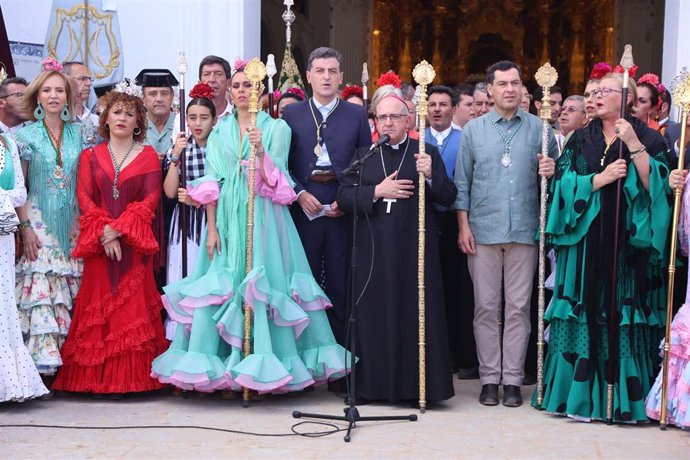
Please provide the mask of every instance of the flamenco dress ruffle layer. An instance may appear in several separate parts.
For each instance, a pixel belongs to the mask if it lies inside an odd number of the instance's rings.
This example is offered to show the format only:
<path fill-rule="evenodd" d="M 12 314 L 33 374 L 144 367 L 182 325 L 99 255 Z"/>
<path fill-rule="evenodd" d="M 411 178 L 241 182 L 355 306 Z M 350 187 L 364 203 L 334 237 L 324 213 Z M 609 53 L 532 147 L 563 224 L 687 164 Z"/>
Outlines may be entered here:
<path fill-rule="evenodd" d="M 82 211 L 79 240 L 73 255 L 85 259 L 85 269 L 82 287 L 76 299 L 72 328 L 63 349 L 64 364 L 56 378 L 53 388 L 65 391 L 99 393 L 120 393 L 149 391 L 161 388 L 161 384 L 150 376 L 150 362 L 167 347 L 160 312 L 162 307 L 153 274 L 153 257 L 159 250 L 152 224 L 160 197 L 161 172 L 156 153 L 148 146 L 120 173 L 118 186 L 120 197 L 114 200 L 112 189 L 113 168 L 107 148 L 102 144 L 93 149 L 84 151 L 80 164 L 78 197 Z M 113 260 L 106 256 L 99 239 L 106 223 L 121 234 L 120 241 L 122 256 L 121 261 Z"/>
<path fill-rule="evenodd" d="M 587 261 L 588 256 L 600 259 L 609 255 L 592 253 L 588 244 L 591 240 L 590 227 L 601 211 L 601 195 L 592 188 L 592 175 L 576 173 L 572 167 L 573 150 L 566 148 L 558 166 L 558 179 L 552 188 L 552 202 L 547 223 L 547 234 L 557 250 L 557 262 L 554 297 L 544 319 L 550 323 L 548 351 L 544 364 L 544 394 L 541 409 L 585 421 L 606 419 L 609 338 L 606 321 L 609 311 L 602 301 L 594 308 L 588 308 L 584 297 Z M 650 155 L 650 190 L 645 192 L 634 166 L 630 166 L 624 184 L 624 194 L 627 205 L 626 226 L 631 229 L 628 250 L 622 250 L 619 256 L 618 323 L 617 364 L 613 398 L 614 421 L 631 423 L 648 421 L 645 411 L 644 398 L 650 388 L 658 362 L 655 349 L 665 324 L 664 302 L 663 259 L 670 215 L 667 164 Z M 639 299 L 640 290 L 630 265 L 636 251 L 644 252 L 648 258 L 645 283 L 644 299 Z M 587 317 L 590 312 L 597 315 L 595 321 Z M 531 403 L 536 407 L 536 390 Z M 591 351 L 594 340 L 596 355 Z M 634 309 L 633 302 L 640 302 Z"/>
<path fill-rule="evenodd" d="M 263 158 L 263 174 L 257 161 L 254 210 L 255 222 L 253 236 L 253 269 L 245 275 L 248 188 L 247 181 L 249 147 L 245 136 L 238 153 L 239 130 L 235 116 L 223 118 L 211 134 L 207 147 L 207 176 L 196 182 L 191 192 L 195 200 L 205 203 L 217 202 L 216 222 L 220 239 L 220 251 L 215 251 L 212 261 L 202 252 L 191 275 L 177 283 L 164 287 L 163 302 L 170 316 L 179 322 L 178 331 L 184 326 L 184 334 L 178 333 L 168 351 L 154 361 L 152 374 L 160 380 L 184 389 L 208 392 L 220 389 L 238 389 L 245 387 L 264 393 L 280 393 L 299 390 L 316 383 L 345 375 L 350 356 L 334 339 L 324 309 L 330 306 L 330 302 L 311 274 L 307 259 L 287 207 L 296 197 L 285 168 L 290 140 L 290 129 L 280 120 L 275 121 L 261 112 L 257 123 L 262 132 L 266 154 Z M 244 305 L 250 305 L 252 313 L 252 353 L 243 357 Z"/>
<path fill-rule="evenodd" d="M 690 289 L 686 294 L 685 302 L 678 311 L 673 319 L 671 326 L 667 389 L 667 424 L 674 424 L 685 429 L 690 429 Z M 690 245 L 690 193 L 687 193 L 688 185 L 686 180 L 685 190 L 678 236 L 681 250 L 685 256 L 689 253 Z M 647 415 L 652 419 L 661 420 L 662 381 L 663 377 L 662 371 L 660 371 L 647 397 L 646 404 Z M 663 357 L 663 339 L 660 344 L 660 356 Z"/>
<path fill-rule="evenodd" d="M 62 365 L 61 348 L 70 328 L 72 304 L 79 289 L 83 267 L 82 261 L 69 256 L 75 245 L 78 231 L 75 194 L 76 184 L 76 170 L 82 147 L 81 135 L 76 124 L 65 124 L 62 147 L 62 174 L 56 174 L 56 154 L 41 120 L 19 130 L 16 139 L 21 159 L 29 162 L 29 190 L 26 207 L 28 216 L 41 246 L 36 261 L 30 261 L 24 254 L 16 266 L 16 295 L 21 326 L 29 351 L 40 373 L 51 375 Z"/>

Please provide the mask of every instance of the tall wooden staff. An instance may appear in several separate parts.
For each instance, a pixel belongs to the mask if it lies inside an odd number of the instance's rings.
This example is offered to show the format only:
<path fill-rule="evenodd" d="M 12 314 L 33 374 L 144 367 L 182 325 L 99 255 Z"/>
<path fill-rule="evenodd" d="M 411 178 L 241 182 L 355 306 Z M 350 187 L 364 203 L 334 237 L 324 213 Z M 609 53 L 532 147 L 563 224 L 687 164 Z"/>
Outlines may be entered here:
<path fill-rule="evenodd" d="M 538 279 L 538 336 L 537 345 L 538 349 L 537 362 L 537 408 L 541 409 L 541 405 L 543 401 L 543 377 L 544 355 L 544 324 L 545 298 L 545 233 L 546 223 L 548 179 L 542 175 L 540 185 L 540 213 Z M 534 75 L 538 85 L 542 87 L 543 93 L 542 103 L 539 116 L 542 120 L 542 142 L 541 153 L 544 157 L 548 156 L 548 136 L 550 128 L 551 108 L 549 99 L 551 87 L 555 86 L 558 76 L 557 72 L 547 61 Z"/>
<path fill-rule="evenodd" d="M 256 149 L 254 145 L 250 143 L 248 186 L 247 228 L 246 243 L 246 275 L 252 270 L 253 260 L 253 242 L 254 214 L 256 159 Z M 256 128 L 257 113 L 261 110 L 259 103 L 259 89 L 263 80 L 267 74 L 266 66 L 257 58 L 253 58 L 246 66 L 244 71 L 252 86 L 249 98 L 250 128 Z M 244 357 L 251 355 L 251 327 L 252 309 L 250 303 L 245 301 L 244 344 Z M 249 402 L 249 388 L 245 387 L 243 391 L 243 406 L 248 408 Z"/>
<path fill-rule="evenodd" d="M 667 302 L 666 317 L 666 325 L 663 352 L 662 383 L 662 390 L 660 420 L 660 429 L 665 431 L 667 423 L 667 399 L 671 325 L 671 321 L 673 313 L 673 301 L 677 244 L 678 235 L 677 235 L 683 188 L 674 188 L 674 203 L 668 272 Z M 673 100 L 681 111 L 681 133 L 679 143 L 678 169 L 684 169 L 686 136 L 688 115 L 690 108 L 690 75 L 685 67 L 673 80 Z"/>
<path fill-rule="evenodd" d="M 609 337 L 608 356 L 609 357 L 607 395 L 607 424 L 613 424 L 614 384 L 618 362 L 617 358 L 618 308 L 618 264 L 620 215 L 623 180 L 619 178 L 617 184 L 613 249 L 611 288 L 610 310 L 608 316 L 608 333 Z M 620 117 L 625 118 L 627 111 L 627 104 L 629 71 L 634 65 L 631 45 L 626 44 L 620 64 L 624 68 L 621 101 Z M 622 159 L 624 144 L 621 139 L 619 146 L 618 159 Z"/>
<path fill-rule="evenodd" d="M 268 78 L 268 89 L 269 109 L 269 113 L 272 118 L 276 118 L 277 114 L 275 108 L 273 78 L 277 72 L 274 55 L 270 53 L 267 57 L 266 70 Z"/>
<path fill-rule="evenodd" d="M 419 344 L 419 406 L 422 413 L 426 412 L 426 357 L 425 304 L 425 204 L 426 178 L 420 171 L 418 181 L 419 196 L 418 209 L 418 274 Z M 425 153 L 425 124 L 428 111 L 427 86 L 432 82 L 436 75 L 434 69 L 425 59 L 424 60 L 416 65 L 412 73 L 415 81 L 419 86 L 419 95 L 416 106 L 416 111 L 419 118 L 419 154 Z"/>
<path fill-rule="evenodd" d="M 185 134 L 186 128 L 185 86 L 185 75 L 188 69 L 184 52 L 183 50 L 178 53 L 177 66 L 177 70 L 179 74 L 179 102 L 180 132 Z M 182 203 L 179 207 L 180 212 L 181 232 L 182 277 L 186 277 L 188 273 L 188 250 L 187 246 L 188 232 L 188 206 Z M 186 147 L 181 153 L 179 162 L 180 178 L 180 187 L 185 189 L 187 184 L 186 157 Z"/>

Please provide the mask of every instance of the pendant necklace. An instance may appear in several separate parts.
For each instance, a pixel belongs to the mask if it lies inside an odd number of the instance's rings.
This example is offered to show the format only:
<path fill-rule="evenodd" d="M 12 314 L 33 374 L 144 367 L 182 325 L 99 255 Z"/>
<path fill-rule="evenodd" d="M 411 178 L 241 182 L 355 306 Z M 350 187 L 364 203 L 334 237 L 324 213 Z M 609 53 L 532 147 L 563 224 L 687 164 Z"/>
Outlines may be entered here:
<path fill-rule="evenodd" d="M 311 112 L 316 128 L 316 136 L 317 140 L 316 144 L 314 148 L 314 154 L 319 158 L 323 153 L 323 148 L 321 144 L 323 140 L 321 136 L 321 128 L 325 123 L 328 117 L 338 106 L 341 98 L 336 98 L 336 102 L 332 109 L 331 108 L 323 118 L 322 122 L 318 123 L 315 115 L 314 108 L 313 98 L 310 98 L 309 104 Z"/>
<path fill-rule="evenodd" d="M 63 166 L 62 155 L 61 151 L 64 128 L 64 121 L 62 124 L 58 136 L 55 136 L 54 134 L 47 126 L 44 121 L 44 127 L 52 140 L 51 144 L 54 148 L 56 152 L 56 159 L 55 161 L 56 165 L 53 171 L 53 176 L 55 180 L 62 181 L 65 177 Z"/>
<path fill-rule="evenodd" d="M 510 135 L 511 136 L 507 138 L 505 134 L 502 130 L 498 125 L 498 120 L 493 120 L 491 121 L 493 125 L 501 137 L 503 141 L 504 145 L 504 151 L 502 155 L 501 164 L 506 168 L 512 165 L 511 151 L 510 153 L 511 148 L 510 143 L 521 127 L 525 118 L 520 117 L 520 121 L 516 128 Z"/>
<path fill-rule="evenodd" d="M 610 139 L 606 135 L 604 132 L 604 137 L 606 146 L 604 150 L 603 154 L 600 160 L 600 166 L 603 167 L 605 162 L 606 157 L 610 148 L 617 139 L 617 138 L 618 137 L 614 136 Z"/>
<path fill-rule="evenodd" d="M 391 198 L 386 198 L 381 201 L 386 202 L 386 213 L 390 215 L 391 209 L 391 205 L 397 201 L 397 199 Z M 406 156 L 410 142 L 408 140 L 401 160 L 397 169 L 398 173 L 399 173 Z M 388 175 L 383 158 L 383 153 L 381 148 L 381 161 L 382 167 L 384 174 L 384 179 L 388 177 Z"/>
<path fill-rule="evenodd" d="M 112 189 L 113 197 L 116 201 L 119 197 L 119 191 L 117 188 L 119 176 L 122 166 L 125 161 L 132 151 L 135 144 L 135 142 L 133 139 L 131 145 L 119 164 L 117 162 L 110 142 L 108 142 L 108 149 L 113 163 L 114 169 L 114 177 Z"/>

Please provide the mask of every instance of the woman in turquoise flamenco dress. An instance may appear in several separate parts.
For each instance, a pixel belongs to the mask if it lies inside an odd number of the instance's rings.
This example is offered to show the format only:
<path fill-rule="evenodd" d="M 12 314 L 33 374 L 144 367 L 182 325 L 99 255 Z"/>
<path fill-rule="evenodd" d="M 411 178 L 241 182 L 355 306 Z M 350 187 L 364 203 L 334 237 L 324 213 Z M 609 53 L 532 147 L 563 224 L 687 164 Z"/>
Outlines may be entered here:
<path fill-rule="evenodd" d="M 324 311 L 331 304 L 311 273 L 303 248 L 289 213 L 288 205 L 296 200 L 292 182 L 286 170 L 291 134 L 289 127 L 281 120 L 274 120 L 261 111 L 257 115 L 257 128 L 249 128 L 250 115 L 248 109 L 251 84 L 243 71 L 243 62 L 238 62 L 231 80 L 231 92 L 235 110 L 233 115 L 221 118 L 209 137 L 207 147 L 207 174 L 189 186 L 189 196 L 198 203 L 206 205 L 208 228 L 203 246 L 207 248 L 192 265 L 191 275 L 164 288 L 163 302 L 170 316 L 180 323 L 170 348 L 152 363 L 152 376 L 186 390 L 208 392 L 246 387 L 261 393 L 281 393 L 300 390 L 314 384 L 341 377 L 348 371 L 349 355 L 335 340 Z M 247 180 L 250 143 L 254 144 L 257 150 L 252 270 L 245 275 L 248 189 Z M 250 304 L 253 313 L 251 354 L 243 356 L 244 304 Z"/>

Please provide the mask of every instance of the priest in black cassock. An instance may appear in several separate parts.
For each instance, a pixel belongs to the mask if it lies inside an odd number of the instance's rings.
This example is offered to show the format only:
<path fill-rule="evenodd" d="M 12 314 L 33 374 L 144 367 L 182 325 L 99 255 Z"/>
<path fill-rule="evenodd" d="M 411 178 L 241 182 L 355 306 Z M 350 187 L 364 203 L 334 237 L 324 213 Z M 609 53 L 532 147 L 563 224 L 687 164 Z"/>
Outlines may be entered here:
<path fill-rule="evenodd" d="M 354 188 L 357 176 L 351 176 L 340 183 L 337 200 L 342 210 L 349 214 L 353 213 L 356 192 L 359 218 L 356 282 L 356 296 L 359 300 L 356 309 L 356 352 L 359 357 L 356 372 L 356 399 L 358 404 L 374 401 L 395 402 L 402 401 L 417 402 L 419 393 L 418 300 L 417 277 L 418 229 L 418 173 L 423 172 L 426 178 L 426 365 L 427 402 L 432 403 L 450 398 L 454 395 L 445 320 L 443 288 L 438 250 L 438 234 L 433 209 L 434 203 L 450 207 L 458 191 L 447 175 L 441 156 L 436 148 L 426 143 L 426 154 L 419 154 L 419 142 L 408 137 L 406 132 L 408 109 L 401 95 L 383 86 L 376 92 L 385 91 L 387 95 L 378 98 L 375 93 L 372 103 L 380 136 L 389 135 L 391 140 L 365 162 L 361 170 L 361 186 Z M 369 148 L 360 148 L 354 154 L 353 161 L 363 156 Z"/>

